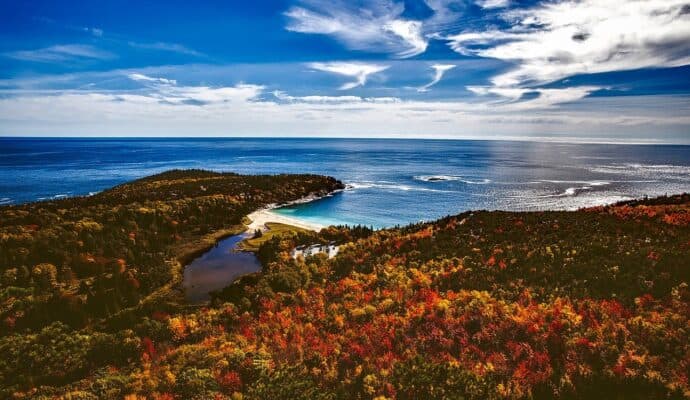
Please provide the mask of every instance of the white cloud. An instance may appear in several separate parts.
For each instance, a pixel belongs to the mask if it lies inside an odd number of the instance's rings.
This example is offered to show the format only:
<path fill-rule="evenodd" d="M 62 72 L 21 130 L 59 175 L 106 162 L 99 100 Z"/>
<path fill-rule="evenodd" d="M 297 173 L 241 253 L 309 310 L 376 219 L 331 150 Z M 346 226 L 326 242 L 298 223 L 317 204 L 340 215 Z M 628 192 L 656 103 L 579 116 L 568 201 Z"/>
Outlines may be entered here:
<path fill-rule="evenodd" d="M 474 2 L 480 7 L 485 9 L 500 8 L 504 8 L 509 6 L 510 4 L 510 0 L 478 0 Z"/>
<path fill-rule="evenodd" d="M 0 134 L 49 135 L 191 135 L 281 135 L 449 137 L 471 137 L 480 138 L 546 136 L 558 134 L 578 137 L 599 135 L 627 140 L 650 139 L 649 132 L 664 132 L 665 138 L 671 137 L 688 142 L 687 128 L 690 124 L 690 105 L 685 98 L 670 96 L 627 96 L 613 100 L 609 98 L 590 98 L 568 105 L 568 109 L 551 105 L 582 97 L 582 93 L 559 89 L 541 89 L 540 97 L 523 102 L 483 103 L 456 101 L 430 101 L 404 100 L 388 97 L 328 96 L 295 96 L 282 92 L 267 92 L 264 86 L 243 84 L 221 87 L 152 84 L 144 89 L 120 92 L 87 90 L 65 92 L 12 94 L 0 96 Z"/>
<path fill-rule="evenodd" d="M 579 100 L 602 88 L 589 86 L 554 89 L 540 89 L 539 86 L 576 75 L 659 67 L 672 67 L 690 64 L 690 15 L 682 12 L 686 0 L 662 0 L 636 1 L 614 0 L 568 0 L 555 3 L 545 3 L 529 9 L 503 11 L 502 18 L 511 25 L 506 30 L 467 31 L 447 37 L 450 47 L 459 53 L 503 60 L 517 65 L 513 68 L 490 79 L 493 86 L 470 86 L 466 88 L 476 94 L 501 96 L 512 102 L 518 101 L 527 93 L 536 93 L 537 97 L 524 102 L 521 107 L 547 107 Z"/>
<path fill-rule="evenodd" d="M 234 103 L 234 104 L 254 101 L 263 93 L 264 87 L 259 85 L 242 84 L 226 87 L 192 86 L 177 86 L 177 80 L 158 77 L 153 77 L 138 73 L 131 73 L 127 75 L 129 79 L 140 82 L 145 82 L 150 84 L 151 92 L 144 96 L 137 94 L 134 95 L 130 94 L 117 95 L 119 99 L 126 99 L 130 101 L 157 101 L 163 104 L 175 105 L 206 106 L 211 104 Z"/>
<path fill-rule="evenodd" d="M 513 87 L 509 88 L 486 86 L 467 86 L 466 89 L 476 94 L 481 95 L 487 95 L 491 94 L 506 98 L 512 101 L 517 101 L 526 93 L 531 89 Z"/>
<path fill-rule="evenodd" d="M 535 98 L 514 104 L 512 109 L 544 109 L 567 103 L 575 102 L 584 98 L 593 92 L 602 89 L 601 87 L 593 86 L 581 86 L 577 87 L 547 89 L 541 88 L 533 90 L 539 95 Z"/>
<path fill-rule="evenodd" d="M 690 64 L 690 14 L 682 12 L 687 0 L 660 0 L 638 1 L 614 0 L 571 0 L 554 3 L 549 2 L 529 9 L 505 11 L 502 17 L 512 25 L 510 29 L 478 32 L 469 31 L 448 37 L 451 47 L 460 53 L 477 55 L 517 63 L 517 67 L 492 79 L 492 83 L 498 87 L 512 87 L 543 84 L 576 75 L 657 67 L 670 67 Z"/>
<path fill-rule="evenodd" d="M 162 104 L 177 105 L 200 106 L 207 106 L 217 104 L 241 104 L 253 102 L 263 93 L 264 87 L 259 85 L 238 84 L 234 86 L 224 87 L 192 86 L 168 86 L 166 85 L 158 87 L 156 92 L 153 92 L 143 97 L 147 99 L 152 98 L 157 100 Z"/>
<path fill-rule="evenodd" d="M 418 21 L 402 20 L 394 20 L 383 26 L 384 30 L 393 33 L 399 37 L 411 47 L 401 51 L 396 54 L 400 57 L 405 58 L 420 54 L 426 51 L 429 42 L 422 36 L 422 23 Z"/>
<path fill-rule="evenodd" d="M 263 93 L 264 87 L 260 85 L 242 84 L 229 87 L 216 87 L 198 86 L 174 87 L 161 93 L 162 99 L 171 104 L 205 105 L 212 104 L 240 104 L 253 102 Z"/>
<path fill-rule="evenodd" d="M 446 38 L 450 47 L 455 51 L 464 55 L 485 55 L 481 52 L 485 51 L 487 45 L 492 45 L 496 46 L 502 43 L 513 40 L 518 40 L 524 37 L 524 33 L 516 32 L 509 32 L 494 30 L 488 30 L 479 32 L 470 31 L 448 36 Z M 479 49 L 474 47 L 479 45 Z"/>
<path fill-rule="evenodd" d="M 582 86 L 562 88 L 529 88 L 507 87 L 481 86 L 467 86 L 466 89 L 478 95 L 495 95 L 507 100 L 510 103 L 516 103 L 508 107 L 512 109 L 545 109 L 560 104 L 573 102 L 584 98 L 593 92 L 607 88 L 596 86 Z M 533 94 L 537 96 L 528 100 L 519 101 L 527 94 Z"/>
<path fill-rule="evenodd" d="M 390 0 L 365 0 L 362 4 L 344 0 L 301 0 L 301 6 L 290 7 L 285 13 L 289 20 L 286 29 L 295 32 L 327 35 L 332 36 L 343 43 L 351 49 L 368 51 L 393 53 L 402 58 L 413 56 L 425 52 L 429 40 L 423 36 L 422 22 L 407 19 L 402 17 L 404 10 L 404 4 Z"/>
<path fill-rule="evenodd" d="M 431 81 L 425 85 L 417 89 L 420 92 L 426 92 L 432 86 L 438 83 L 442 78 L 447 71 L 456 67 L 456 65 L 452 64 L 436 64 L 431 66 L 434 71 L 434 75 Z"/>
<path fill-rule="evenodd" d="M 58 45 L 32 50 L 24 50 L 5 53 L 5 56 L 24 61 L 48 63 L 61 63 L 73 61 L 94 60 L 106 60 L 116 58 L 114 54 L 94 47 L 89 45 L 73 44 L 67 44 L 65 45 Z"/>
<path fill-rule="evenodd" d="M 369 103 L 399 103 L 403 101 L 395 97 L 371 97 L 349 96 L 319 96 L 315 95 L 305 96 L 292 96 L 282 91 L 273 91 L 273 96 L 282 102 L 291 103 L 318 104 L 346 104 Z"/>
<path fill-rule="evenodd" d="M 148 82 L 169 85 L 176 85 L 177 81 L 172 79 L 160 78 L 156 78 L 148 76 L 143 74 L 137 73 L 131 73 L 127 75 L 129 79 L 136 81 L 142 82 Z"/>
<path fill-rule="evenodd" d="M 339 88 L 342 90 L 346 90 L 365 85 L 369 76 L 383 71 L 389 68 L 389 66 L 376 64 L 372 64 L 349 62 L 331 62 L 327 63 L 313 63 L 307 64 L 310 68 L 321 71 L 338 74 L 343 76 L 355 78 L 356 80 L 352 82 L 346 83 Z"/>

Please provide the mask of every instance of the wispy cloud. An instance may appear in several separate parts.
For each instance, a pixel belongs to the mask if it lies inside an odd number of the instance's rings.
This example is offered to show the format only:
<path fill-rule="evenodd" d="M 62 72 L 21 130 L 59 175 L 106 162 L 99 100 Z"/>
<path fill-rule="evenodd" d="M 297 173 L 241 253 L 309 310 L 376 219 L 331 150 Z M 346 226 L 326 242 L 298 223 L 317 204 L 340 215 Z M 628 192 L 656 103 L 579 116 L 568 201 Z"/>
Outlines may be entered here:
<path fill-rule="evenodd" d="M 377 64 L 358 63 L 350 62 L 340 62 L 318 63 L 319 62 L 307 64 L 312 69 L 355 78 L 355 81 L 343 84 L 339 89 L 342 90 L 349 90 L 366 84 L 369 76 L 383 71 L 389 68 L 389 66 Z"/>
<path fill-rule="evenodd" d="M 558 105 L 577 101 L 582 99 L 594 92 L 609 88 L 598 86 L 581 86 L 561 88 L 531 88 L 509 87 L 481 86 L 467 86 L 466 89 L 478 95 L 495 95 L 500 97 L 499 103 L 515 103 L 507 107 L 514 109 L 547 109 Z M 527 100 L 522 99 L 530 94 L 535 95 Z"/>
<path fill-rule="evenodd" d="M 507 87 L 481 86 L 475 86 L 471 85 L 466 87 L 466 89 L 475 94 L 484 96 L 487 95 L 495 95 L 509 100 L 510 101 L 517 101 L 521 99 L 523 95 L 524 95 L 531 90 L 526 88 L 512 87 Z"/>
<path fill-rule="evenodd" d="M 65 24 L 44 16 L 36 16 L 31 19 L 37 22 L 51 26 L 69 30 L 74 31 L 78 31 L 85 32 L 97 38 L 103 37 L 104 30 L 100 28 L 92 26 L 84 26 L 68 24 Z"/>
<path fill-rule="evenodd" d="M 509 6 L 510 4 L 510 0 L 478 0 L 474 2 L 476 4 L 482 8 L 486 9 L 499 8 L 504 8 Z"/>
<path fill-rule="evenodd" d="M 313 95 L 307 96 L 292 96 L 282 91 L 275 91 L 271 94 L 278 100 L 285 103 L 300 104 L 298 103 L 311 104 L 358 104 L 362 103 L 377 104 L 401 103 L 403 101 L 399 98 L 393 97 L 371 97 L 349 96 L 317 96 Z"/>
<path fill-rule="evenodd" d="M 431 81 L 425 85 L 418 88 L 417 90 L 420 92 L 425 92 L 429 90 L 429 88 L 437 84 L 443 77 L 446 72 L 456 67 L 456 65 L 452 64 L 436 64 L 431 66 L 434 71 L 434 75 Z"/>
<path fill-rule="evenodd" d="M 404 18 L 402 15 L 405 9 L 403 4 L 390 0 L 366 0 L 362 2 L 353 2 L 346 0 L 302 0 L 299 6 L 295 6 L 286 11 L 285 15 L 288 19 L 287 30 L 295 32 L 327 35 L 332 36 L 343 43 L 351 49 L 395 54 L 402 58 L 410 57 L 425 52 L 429 40 L 423 35 L 421 22 Z"/>
<path fill-rule="evenodd" d="M 118 57 L 110 52 L 102 50 L 90 45 L 76 44 L 65 44 L 30 50 L 24 50 L 5 53 L 5 56 L 19 60 L 25 61 L 47 63 L 63 63 L 71 61 L 98 60 L 108 60 Z"/>
<path fill-rule="evenodd" d="M 143 74 L 137 73 L 131 73 L 127 75 L 129 79 L 140 82 L 148 82 L 157 84 L 172 85 L 176 85 L 177 81 L 173 79 L 161 78 L 151 77 Z"/>
<path fill-rule="evenodd" d="M 422 22 L 418 21 L 397 19 L 387 23 L 383 27 L 384 30 L 395 35 L 404 41 L 408 48 L 397 51 L 397 56 L 404 58 L 411 57 L 425 52 L 428 45 L 428 39 L 425 38 L 422 33 Z"/>
<path fill-rule="evenodd" d="M 96 37 L 102 37 L 104 33 L 104 32 L 102 29 L 94 27 L 83 27 L 85 28 L 81 28 L 86 32 L 87 32 Z"/>
<path fill-rule="evenodd" d="M 176 43 L 158 42 L 150 43 L 146 43 L 130 41 L 127 44 L 131 47 L 139 49 L 170 52 L 186 55 L 198 57 L 206 57 L 205 54 L 193 49 L 183 45 Z"/>
<path fill-rule="evenodd" d="M 559 88 L 540 88 L 535 91 L 540 95 L 533 99 L 518 103 L 514 108 L 531 109 L 546 109 L 553 106 L 578 101 L 594 92 L 605 88 L 594 86 L 577 86 L 579 87 Z"/>
<path fill-rule="evenodd" d="M 198 106 L 221 103 L 231 103 L 252 101 L 260 96 L 263 92 L 265 86 L 246 84 L 241 83 L 233 86 L 212 87 L 208 86 L 178 86 L 177 80 L 160 77 L 154 77 L 139 73 L 130 73 L 126 76 L 132 80 L 139 82 L 145 83 L 150 90 L 144 100 L 152 98 L 157 100 L 162 103 L 172 105 L 191 105 Z M 134 97 L 130 94 L 125 94 L 125 96 L 131 98 L 140 98 L 140 94 L 135 95 Z"/>
<path fill-rule="evenodd" d="M 173 87 L 162 88 L 159 94 L 161 99 L 164 103 L 176 105 L 203 105 L 226 104 L 241 104 L 256 101 L 263 92 L 265 87 L 260 85 L 246 84 L 239 84 L 232 86 L 226 87 L 193 86 Z"/>

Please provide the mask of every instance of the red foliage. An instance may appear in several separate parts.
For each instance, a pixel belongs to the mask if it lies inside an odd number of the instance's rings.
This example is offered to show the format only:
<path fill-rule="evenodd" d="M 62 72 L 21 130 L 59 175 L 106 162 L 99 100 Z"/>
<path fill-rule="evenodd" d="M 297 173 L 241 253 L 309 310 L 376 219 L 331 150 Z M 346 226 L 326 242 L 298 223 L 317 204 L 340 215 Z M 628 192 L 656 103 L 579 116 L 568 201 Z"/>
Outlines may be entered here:
<path fill-rule="evenodd" d="M 682 212 L 666 214 L 663 218 L 663 221 L 668 224 L 673 225 L 682 226 L 686 226 L 690 225 L 690 212 Z"/>
<path fill-rule="evenodd" d="M 655 301 L 654 297 L 650 294 L 644 294 L 644 295 L 637 298 L 636 299 L 636 303 L 639 307 L 644 308 L 645 308 L 655 303 Z"/>
<path fill-rule="evenodd" d="M 242 387 L 242 380 L 239 374 L 235 371 L 230 371 L 221 375 L 217 380 L 219 384 L 225 391 L 230 393 L 235 392 L 241 391 Z"/>
<path fill-rule="evenodd" d="M 7 328 L 12 329 L 15 327 L 16 321 L 16 317 L 12 315 L 10 315 L 5 318 L 3 322 Z"/>
<path fill-rule="evenodd" d="M 148 337 L 144 337 L 141 341 L 142 351 L 149 359 L 153 360 L 156 356 L 156 352 L 154 344 L 152 340 Z"/>
<path fill-rule="evenodd" d="M 535 352 L 530 358 L 519 363 L 513 375 L 513 377 L 519 382 L 531 386 L 544 382 L 549 379 L 553 371 L 551 365 L 549 354 L 542 352 Z"/>
<path fill-rule="evenodd" d="M 154 320 L 161 321 L 166 321 L 170 318 L 169 314 L 161 311 L 155 311 L 152 313 L 152 317 Z"/>

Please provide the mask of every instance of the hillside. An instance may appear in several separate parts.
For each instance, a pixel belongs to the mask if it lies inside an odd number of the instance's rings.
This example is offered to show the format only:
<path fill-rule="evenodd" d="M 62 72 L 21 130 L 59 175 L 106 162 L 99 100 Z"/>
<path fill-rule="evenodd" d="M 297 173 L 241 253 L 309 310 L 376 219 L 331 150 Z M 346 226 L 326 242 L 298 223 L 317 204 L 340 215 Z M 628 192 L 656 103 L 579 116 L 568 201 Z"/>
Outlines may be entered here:
<path fill-rule="evenodd" d="M 399 399 L 606 398 L 637 399 L 690 397 L 690 293 L 687 284 L 690 280 L 690 194 L 567 212 L 469 212 L 428 223 L 373 232 L 365 228 L 332 227 L 317 233 L 301 232 L 267 239 L 257 251 L 265 271 L 245 277 L 216 295 L 212 306 L 186 309 L 158 303 L 137 314 L 102 327 L 75 330 L 60 322 L 28 334 L 16 328 L 0 339 L 0 349 L 5 355 L 0 371 L 2 394 L 28 398 L 224 399 L 342 399 L 395 398 Z M 288 253 L 297 244 L 334 241 L 343 244 L 337 257 L 330 260 L 322 256 L 293 260 Z M 130 198 L 136 191 L 126 185 L 100 195 L 104 201 Z M 206 213 L 189 206 L 174 217 L 185 226 Z M 239 223 L 248 206 L 238 209 L 234 220 L 216 221 L 204 233 Z M 157 190 L 156 180 L 142 180 L 160 200 L 173 193 Z M 336 184 L 312 177 L 310 191 Z M 274 201 L 277 195 L 264 195 L 252 205 Z M 27 289 L 3 287 L 6 308 L 8 294 Z M 111 220 L 95 220 L 105 232 Z M 82 200 L 100 208 L 99 198 Z M 3 213 L 18 213 L 22 208 L 5 208 Z M 136 261 L 125 259 L 125 272 Z M 36 203 L 25 207 L 54 207 Z M 54 240 L 53 249 L 66 248 Z M 56 225 L 45 219 L 40 226 Z M 164 242 L 172 250 L 176 242 Z"/>
<path fill-rule="evenodd" d="M 243 229 L 242 222 L 245 215 L 268 204 L 287 202 L 315 193 L 327 193 L 342 186 L 332 178 L 306 175 L 246 176 L 200 171 L 179 171 L 175 170 L 134 181 L 89 197 L 82 197 L 0 208 L 0 273 L 3 281 L 0 296 L 0 316 L 5 322 L 0 328 L 0 333 L 17 329 L 40 327 L 53 320 L 60 320 L 74 326 L 82 326 L 94 318 L 112 315 L 146 297 L 179 277 L 177 261 L 183 261 L 213 244 L 217 237 Z"/>

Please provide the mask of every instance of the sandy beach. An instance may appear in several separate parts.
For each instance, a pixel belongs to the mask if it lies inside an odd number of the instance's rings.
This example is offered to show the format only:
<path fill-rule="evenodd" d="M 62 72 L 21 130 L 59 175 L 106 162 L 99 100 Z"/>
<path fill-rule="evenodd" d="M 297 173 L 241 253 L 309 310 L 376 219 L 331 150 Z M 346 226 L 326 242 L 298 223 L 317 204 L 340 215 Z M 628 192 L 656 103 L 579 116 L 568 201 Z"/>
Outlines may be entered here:
<path fill-rule="evenodd" d="M 267 230 L 266 223 L 272 222 L 290 225 L 304 229 L 314 231 L 319 231 L 328 226 L 319 223 L 309 222 L 295 218 L 279 214 L 272 211 L 273 209 L 290 205 L 308 203 L 322 198 L 332 196 L 342 190 L 336 190 L 324 195 L 317 195 L 313 194 L 294 201 L 282 204 L 272 204 L 264 208 L 251 213 L 247 217 L 252 221 L 247 226 L 247 231 L 252 232 L 258 229 L 265 231 Z"/>
<path fill-rule="evenodd" d="M 248 226 L 248 231 L 252 232 L 258 229 L 264 231 L 267 229 L 265 225 L 266 223 L 271 222 L 286 224 L 313 231 L 318 231 L 325 227 L 325 225 L 305 221 L 278 214 L 269 209 L 262 209 L 247 215 L 251 222 Z"/>

